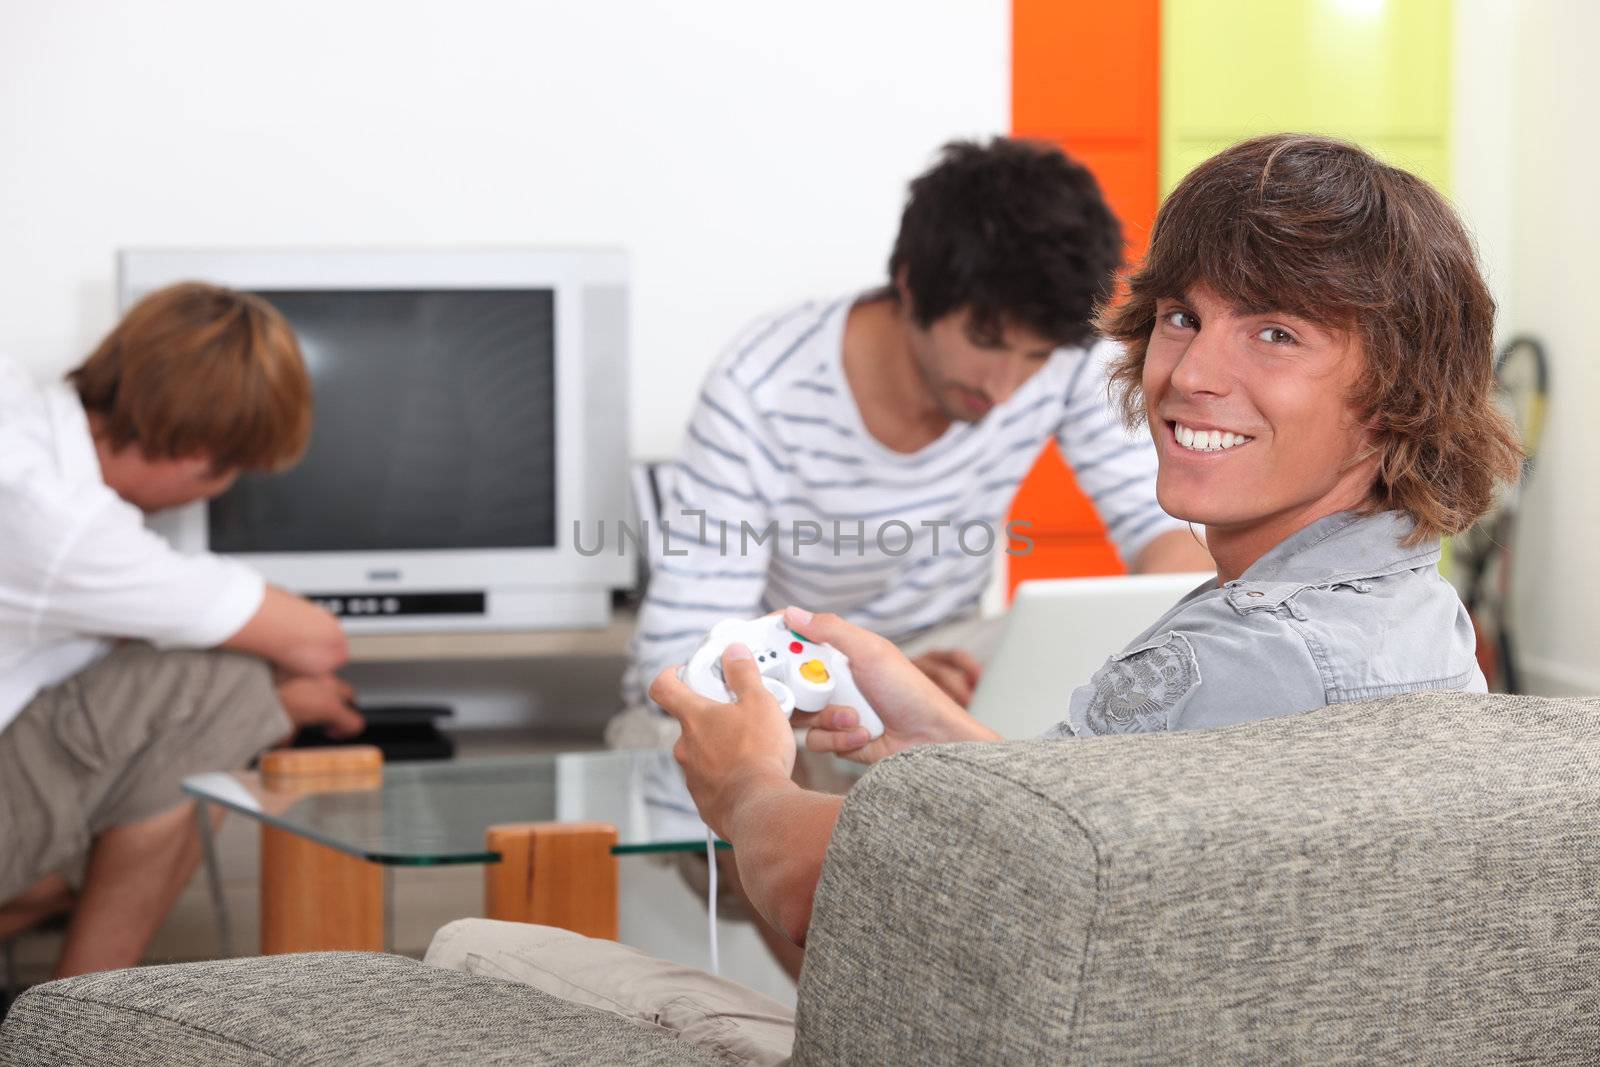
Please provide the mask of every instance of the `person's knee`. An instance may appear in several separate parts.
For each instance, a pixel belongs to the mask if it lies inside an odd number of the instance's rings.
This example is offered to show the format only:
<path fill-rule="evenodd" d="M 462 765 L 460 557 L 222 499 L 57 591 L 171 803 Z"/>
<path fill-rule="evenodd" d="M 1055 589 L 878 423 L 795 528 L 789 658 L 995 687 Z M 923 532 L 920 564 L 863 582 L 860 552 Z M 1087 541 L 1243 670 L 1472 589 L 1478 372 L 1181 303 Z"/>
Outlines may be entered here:
<path fill-rule="evenodd" d="M 273 691 L 271 667 L 266 661 L 246 654 L 218 649 L 162 649 L 144 642 L 130 641 L 119 645 L 112 653 L 85 671 L 84 678 L 97 680 L 102 687 L 131 686 L 162 689 L 198 695 L 213 690 L 220 690 L 232 696 L 256 696 Z"/>
<path fill-rule="evenodd" d="M 198 694 L 202 715 L 211 712 L 213 708 L 243 703 L 257 714 L 281 711 L 271 666 L 263 659 L 243 653 L 212 649 L 181 652 L 167 652 L 162 654 L 181 658 L 174 661 L 192 676 L 202 680 Z"/>
<path fill-rule="evenodd" d="M 423 958 L 424 964 L 450 969 L 459 969 L 465 954 L 464 945 L 473 938 L 472 929 L 474 925 L 489 920 L 459 919 L 448 923 L 436 931 Z"/>
<path fill-rule="evenodd" d="M 488 919 L 470 918 L 451 921 L 436 932 L 424 957 L 425 964 L 453 970 L 472 970 L 468 956 L 488 957 L 512 947 L 535 954 L 542 948 L 555 942 L 587 940 L 582 935 L 552 927 Z"/>
<path fill-rule="evenodd" d="M 270 666 L 256 657 L 220 650 L 158 649 L 144 642 L 127 642 L 76 676 L 80 701 L 101 719 L 114 708 L 119 719 L 141 718 L 140 743 L 150 734 L 171 730 L 190 730 L 241 715 L 255 718 L 280 712 Z"/>

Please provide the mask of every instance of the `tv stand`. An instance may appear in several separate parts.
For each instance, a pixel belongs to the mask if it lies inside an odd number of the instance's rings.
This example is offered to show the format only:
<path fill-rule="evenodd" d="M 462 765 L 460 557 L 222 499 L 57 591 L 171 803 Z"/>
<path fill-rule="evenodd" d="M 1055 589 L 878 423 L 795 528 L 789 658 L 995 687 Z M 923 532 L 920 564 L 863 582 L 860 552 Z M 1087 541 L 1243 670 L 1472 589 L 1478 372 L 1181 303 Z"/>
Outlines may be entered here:
<path fill-rule="evenodd" d="M 356 689 L 360 703 L 446 703 L 457 708 L 451 732 L 487 727 L 515 729 L 531 728 L 565 736 L 597 737 L 621 702 L 621 684 L 635 620 L 632 610 L 614 610 L 610 624 L 597 628 L 540 631 L 371 634 L 350 634 L 350 663 L 340 672 Z"/>
<path fill-rule="evenodd" d="M 355 663 L 414 661 L 514 659 L 583 656 L 624 656 L 635 625 L 635 616 L 632 610 L 613 610 L 611 622 L 600 628 L 480 632 L 425 632 L 390 634 L 353 634 L 349 636 L 350 662 Z"/>

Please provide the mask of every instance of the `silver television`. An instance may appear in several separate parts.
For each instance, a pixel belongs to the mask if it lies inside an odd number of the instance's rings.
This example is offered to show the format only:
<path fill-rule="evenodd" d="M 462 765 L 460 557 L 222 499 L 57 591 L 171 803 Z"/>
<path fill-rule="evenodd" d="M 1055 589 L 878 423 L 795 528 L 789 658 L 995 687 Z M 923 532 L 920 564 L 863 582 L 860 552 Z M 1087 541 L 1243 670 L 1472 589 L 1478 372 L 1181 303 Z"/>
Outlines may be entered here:
<path fill-rule="evenodd" d="M 285 473 L 244 476 L 218 500 L 158 515 L 151 524 L 184 551 L 215 551 L 247 562 L 273 582 L 329 606 L 353 633 L 599 627 L 609 620 L 612 589 L 632 584 L 635 566 L 626 545 L 587 555 L 577 549 L 626 515 L 628 475 L 627 341 L 628 287 L 626 257 L 613 250 L 505 248 L 446 250 L 126 250 L 119 253 L 118 296 L 123 309 L 153 290 L 183 280 L 209 281 L 258 294 L 280 310 L 297 332 L 313 383 L 317 411 L 311 442 L 300 464 Z"/>

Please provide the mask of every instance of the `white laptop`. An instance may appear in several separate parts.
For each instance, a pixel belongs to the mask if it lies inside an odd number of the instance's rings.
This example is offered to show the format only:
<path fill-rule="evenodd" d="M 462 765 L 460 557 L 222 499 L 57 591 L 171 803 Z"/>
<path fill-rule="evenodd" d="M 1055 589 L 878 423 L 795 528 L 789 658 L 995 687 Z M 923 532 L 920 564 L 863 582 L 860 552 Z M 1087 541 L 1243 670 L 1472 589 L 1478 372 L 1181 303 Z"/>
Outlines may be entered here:
<path fill-rule="evenodd" d="M 1027 581 L 1019 585 L 995 654 L 987 663 L 969 709 L 976 718 L 1010 740 L 1035 737 L 1066 718 L 1071 690 L 1085 683 L 1107 659 L 1153 623 L 1183 596 L 1215 575 L 1199 573 Z"/>

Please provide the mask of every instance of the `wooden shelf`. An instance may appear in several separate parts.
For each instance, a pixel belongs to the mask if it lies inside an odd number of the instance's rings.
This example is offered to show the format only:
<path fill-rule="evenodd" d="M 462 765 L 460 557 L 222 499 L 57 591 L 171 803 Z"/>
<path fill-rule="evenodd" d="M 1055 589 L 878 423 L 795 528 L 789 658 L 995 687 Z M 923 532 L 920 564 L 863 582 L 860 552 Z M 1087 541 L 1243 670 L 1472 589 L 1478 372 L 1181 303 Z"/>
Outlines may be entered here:
<path fill-rule="evenodd" d="M 351 663 L 375 662 L 520 659 L 529 658 L 599 656 L 624 656 L 634 627 L 635 615 L 631 612 L 616 612 L 609 626 L 597 629 L 469 633 L 417 633 L 374 635 L 352 635 L 349 640 Z"/>

